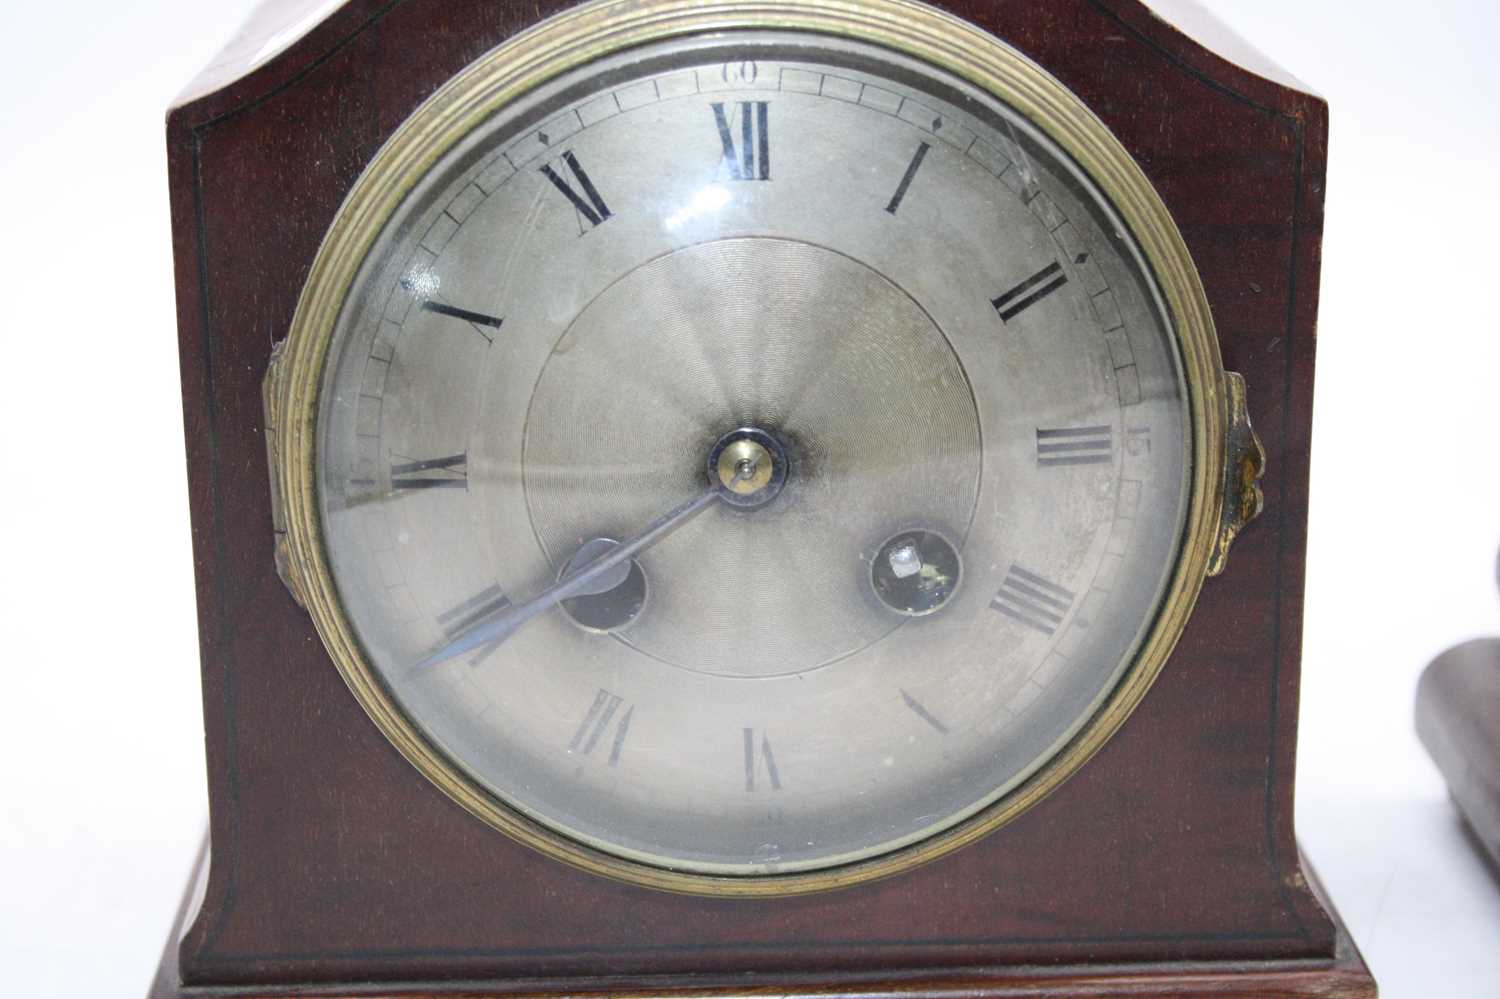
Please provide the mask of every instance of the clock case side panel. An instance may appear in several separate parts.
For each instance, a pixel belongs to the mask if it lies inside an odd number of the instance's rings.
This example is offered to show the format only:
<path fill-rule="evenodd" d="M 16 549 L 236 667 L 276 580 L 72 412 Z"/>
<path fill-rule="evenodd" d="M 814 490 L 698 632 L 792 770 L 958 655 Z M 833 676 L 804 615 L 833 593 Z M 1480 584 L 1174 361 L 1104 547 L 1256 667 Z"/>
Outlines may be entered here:
<path fill-rule="evenodd" d="M 949 9 L 1012 42 L 1077 91 L 1135 153 L 1179 222 L 1205 279 L 1228 367 L 1247 376 L 1251 409 L 1271 456 L 1267 514 L 1240 539 L 1225 578 L 1210 582 L 1178 653 L 1135 717 L 1081 773 L 1021 820 L 958 855 L 882 883 L 823 896 L 752 903 L 667 896 L 582 875 L 505 840 L 440 795 L 380 736 L 343 685 L 310 624 L 276 578 L 259 387 L 273 342 L 284 335 L 321 238 L 367 159 L 421 100 L 475 57 L 565 4 L 527 6 L 468 0 L 353 0 L 251 75 L 170 113 L 168 142 L 211 811 L 212 873 L 180 950 L 184 980 L 203 984 L 549 976 L 653 969 L 719 975 L 760 970 L 987 966 L 1018 961 L 1331 959 L 1334 927 L 1302 877 L 1291 823 L 1313 354 L 1327 115 L 1321 100 L 1253 76 L 1201 48 L 1132 0 L 1051 0 L 1029 4 L 951 3 Z M 1285 144 L 1261 157 L 1232 134 L 1242 118 Z M 1158 91 L 1119 87 L 1123 77 L 1147 79 Z M 1201 833 L 1182 827 L 1194 815 L 1210 819 Z"/>
<path fill-rule="evenodd" d="M 1281 206 L 1241 240 L 1226 240 L 1213 219 L 1184 223 L 1184 235 L 1210 290 L 1226 368 L 1247 377 L 1253 417 L 1267 450 L 1266 519 L 1277 527 L 1231 555 L 1231 571 L 1264 575 L 1274 580 L 1274 600 L 1263 623 L 1273 635 L 1273 660 L 1270 670 L 1272 751 L 1266 763 L 1268 853 L 1302 922 L 1311 928 L 1327 922 L 1319 892 L 1311 892 L 1295 833 L 1294 798 L 1302 649 L 1313 410 L 1330 120 L 1328 102 L 1304 86 L 1292 88 L 1244 71 L 1215 52 L 1190 43 L 1185 52 L 1186 65 L 1210 79 L 1224 80 L 1223 67 L 1233 67 L 1238 97 L 1280 124 L 1293 169 L 1278 185 L 1283 191 Z M 1279 295 L 1254 277 L 1262 263 L 1285 270 Z M 1241 180 L 1241 196 L 1250 201 L 1270 178 L 1249 173 Z M 1246 607 L 1228 613 L 1242 618 Z"/>
<path fill-rule="evenodd" d="M 443 66 L 415 72 L 390 111 L 351 115 L 342 100 L 308 115 L 277 106 L 277 97 L 331 88 L 358 75 L 359 50 L 378 38 L 380 23 L 402 0 L 323 5 L 327 15 L 265 61 L 221 67 L 222 54 L 184 90 L 167 114 L 166 132 L 179 346 L 196 590 L 210 814 L 205 869 L 193 894 L 180 945 L 188 969 L 193 954 L 213 948 L 218 922 L 240 902 L 235 888 L 245 879 L 280 878 L 254 858 L 243 864 L 235 847 L 244 840 L 240 773 L 255 765 L 256 739 L 248 748 L 240 736 L 248 721 L 253 736 L 257 715 L 246 707 L 264 698 L 242 682 L 266 657 L 263 640 L 270 642 L 272 659 L 321 648 L 304 611 L 295 604 L 264 557 L 274 534 L 261 402 L 248 390 L 266 371 L 273 343 L 285 337 L 296 299 L 325 231 L 370 154 L 434 87 L 505 37 L 533 24 L 533 10 L 481 3 L 493 9 L 491 30 L 468 35 L 457 20 L 431 42 Z M 205 177 L 205 147 L 242 119 L 250 122 L 214 162 L 229 169 Z M 293 6 L 270 0 L 256 11 L 257 33 L 272 38 L 296 23 L 272 23 Z M 211 252 L 227 245 L 250 251 L 239 269 L 210 267 Z M 348 697 L 342 685 L 316 669 L 320 682 L 304 692 L 304 699 Z M 279 191 L 273 211 L 258 211 L 240 196 L 242 191 Z M 353 61 L 333 80 L 319 78 L 341 55 Z M 567 6 L 554 1 L 548 14 Z"/>
<path fill-rule="evenodd" d="M 1089 0 L 1089 6 L 1107 12 L 1127 36 L 1138 38 L 1202 87 L 1219 93 L 1247 119 L 1263 121 L 1280 138 L 1230 176 L 1221 171 L 1225 136 L 1235 130 L 1225 112 L 1208 112 L 1179 140 L 1186 154 L 1157 158 L 1149 149 L 1165 133 L 1150 113 L 1107 121 L 1119 136 L 1131 135 L 1149 176 L 1177 220 L 1202 278 L 1215 317 L 1225 368 L 1246 377 L 1251 417 L 1267 452 L 1265 511 L 1251 533 L 1237 542 L 1224 578 L 1208 583 L 1191 627 L 1243 663 L 1265 671 L 1267 756 L 1259 765 L 1265 790 L 1265 856 L 1287 904 L 1310 935 L 1325 940 L 1330 917 L 1309 887 L 1295 835 L 1294 794 L 1304 606 L 1313 402 L 1330 121 L 1327 101 L 1255 49 L 1194 0 L 1173 0 L 1147 5 L 1130 0 Z M 1259 607 L 1234 592 L 1248 577 L 1271 582 L 1269 598 Z M 1244 635 L 1258 633 L 1268 642 L 1260 654 L 1247 651 Z M 1214 46 L 1208 48 L 1184 29 L 1202 29 Z M 1063 82 L 1083 94 L 1090 83 L 1064 77 Z M 1180 25 L 1166 19 L 1175 9 L 1184 16 Z M 1180 666 L 1190 645 L 1186 639 L 1177 654 Z"/>

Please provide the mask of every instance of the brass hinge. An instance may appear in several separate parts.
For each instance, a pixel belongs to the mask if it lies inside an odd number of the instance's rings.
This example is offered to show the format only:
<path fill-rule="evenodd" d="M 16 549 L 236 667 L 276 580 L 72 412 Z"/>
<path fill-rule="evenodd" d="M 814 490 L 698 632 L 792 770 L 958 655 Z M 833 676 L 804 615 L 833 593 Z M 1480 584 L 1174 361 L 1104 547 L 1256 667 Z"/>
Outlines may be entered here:
<path fill-rule="evenodd" d="M 1225 568 L 1230 547 L 1240 532 L 1263 511 L 1264 499 L 1260 483 L 1266 464 L 1266 454 L 1250 420 L 1246 402 L 1246 383 L 1239 373 L 1228 372 L 1225 379 L 1225 402 L 1228 415 L 1226 456 L 1224 474 L 1224 499 L 1219 528 L 1207 571 L 1208 576 L 1218 576 Z"/>

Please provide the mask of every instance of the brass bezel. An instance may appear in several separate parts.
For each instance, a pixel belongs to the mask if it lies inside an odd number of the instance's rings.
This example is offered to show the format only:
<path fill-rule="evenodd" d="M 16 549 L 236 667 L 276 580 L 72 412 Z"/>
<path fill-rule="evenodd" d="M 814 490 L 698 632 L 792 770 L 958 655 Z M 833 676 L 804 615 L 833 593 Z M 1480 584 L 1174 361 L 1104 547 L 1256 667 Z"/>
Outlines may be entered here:
<path fill-rule="evenodd" d="M 302 597 L 332 659 L 364 709 L 403 755 L 446 794 L 501 832 L 568 864 L 614 879 L 666 891 L 729 896 L 780 896 L 831 890 L 905 871 L 974 842 L 1030 808 L 1080 768 L 1124 722 L 1164 666 L 1194 606 L 1217 542 L 1225 490 L 1226 443 L 1230 418 L 1225 405 L 1225 379 L 1209 307 L 1194 264 L 1168 211 L 1133 158 L 1078 98 L 1028 58 L 967 22 L 910 0 L 598 0 L 548 19 L 486 54 L 442 87 L 387 141 L 351 191 L 318 254 L 302 292 L 288 339 L 268 377 L 275 490 L 285 507 L 284 566 L 294 593 Z M 323 547 L 316 494 L 315 449 L 319 391 L 336 321 L 358 269 L 382 227 L 411 187 L 447 149 L 496 110 L 558 75 L 612 52 L 668 38 L 747 29 L 785 29 L 848 37 L 884 47 L 948 70 L 1011 105 L 1072 156 L 1113 204 L 1153 271 L 1176 331 L 1189 395 L 1192 441 L 1189 505 L 1179 559 L 1156 619 L 1143 638 L 1133 661 L 1093 717 L 1073 739 L 1016 788 L 954 827 L 892 853 L 821 871 L 758 877 L 687 874 L 625 860 L 558 835 L 495 798 L 434 749 L 394 703 L 369 666 L 339 603 Z"/>

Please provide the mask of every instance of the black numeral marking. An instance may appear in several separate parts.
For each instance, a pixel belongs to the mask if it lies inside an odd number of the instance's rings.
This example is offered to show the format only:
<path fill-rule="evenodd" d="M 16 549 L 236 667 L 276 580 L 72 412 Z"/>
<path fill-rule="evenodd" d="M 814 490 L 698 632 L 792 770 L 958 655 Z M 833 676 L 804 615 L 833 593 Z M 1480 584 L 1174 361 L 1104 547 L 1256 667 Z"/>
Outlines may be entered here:
<path fill-rule="evenodd" d="M 469 599 L 438 615 L 437 620 L 451 637 L 466 631 L 474 625 L 502 609 L 510 606 L 511 602 L 499 585 L 492 585 Z"/>
<path fill-rule="evenodd" d="M 562 175 L 549 163 L 540 168 L 542 174 L 568 199 L 579 215 L 590 227 L 596 227 L 613 215 L 585 170 L 571 151 L 567 151 L 562 154 L 561 160 L 583 191 L 581 196 Z"/>
<path fill-rule="evenodd" d="M 905 705 L 920 718 L 939 733 L 948 734 L 949 730 L 946 725 L 942 722 L 924 706 L 903 689 L 899 691 Z"/>
<path fill-rule="evenodd" d="M 749 792 L 757 791 L 756 780 L 762 762 L 764 766 L 770 790 L 781 790 L 781 784 L 769 738 L 763 732 L 760 737 L 759 752 L 756 744 L 756 731 L 752 728 L 744 728 L 742 732 L 744 756 L 744 768 L 745 790 Z"/>
<path fill-rule="evenodd" d="M 758 77 L 758 64 L 754 61 L 745 60 L 738 63 L 725 63 L 721 68 L 721 76 L 724 83 L 734 85 L 753 84 Z"/>
<path fill-rule="evenodd" d="M 1092 426 L 1088 427 L 1055 429 L 1037 429 L 1036 434 L 1037 461 L 1039 466 L 1064 466 L 1112 463 L 1113 457 L 1113 429 L 1109 426 Z"/>
<path fill-rule="evenodd" d="M 504 319 L 427 299 L 420 303 L 423 310 L 467 322 L 488 342 L 493 343 L 493 334 L 485 330 L 498 330 L 502 327 Z"/>
<path fill-rule="evenodd" d="M 725 104 L 716 102 L 711 105 L 723 149 L 723 163 L 732 179 L 741 181 L 752 180 L 766 181 L 770 179 L 768 102 L 740 102 L 740 144 L 737 149 Z"/>
<path fill-rule="evenodd" d="M 622 715 L 618 712 L 624 703 L 622 698 L 604 689 L 600 688 L 568 746 L 568 752 L 590 755 L 601 742 L 612 722 L 619 713 L 609 745 L 608 765 L 613 767 L 618 765 L 633 715 L 633 706 L 627 706 Z"/>
<path fill-rule="evenodd" d="M 493 343 L 494 333 L 503 326 L 503 318 L 456 307 L 427 297 L 422 289 L 421 282 L 410 277 L 403 277 L 399 284 L 421 302 L 419 306 L 422 310 L 468 322 L 477 333 L 489 343 Z"/>
<path fill-rule="evenodd" d="M 467 452 L 456 455 L 392 464 L 390 470 L 393 489 L 403 490 L 443 488 L 467 488 Z"/>
<path fill-rule="evenodd" d="M 1060 263 L 1054 262 L 991 302 L 1003 322 L 1008 322 L 1016 316 L 1066 284 L 1068 279 Z"/>
<path fill-rule="evenodd" d="M 511 601 L 497 583 L 437 616 L 437 620 L 450 641 L 469 630 L 474 626 L 511 605 Z M 500 642 L 478 648 L 469 657 L 470 664 L 477 664 Z"/>
<path fill-rule="evenodd" d="M 905 171 L 894 194 L 885 209 L 888 213 L 895 214 L 906 195 L 911 184 L 931 147 L 926 141 L 920 143 Z"/>
<path fill-rule="evenodd" d="M 991 602 L 991 608 L 1047 635 L 1053 635 L 1076 598 L 1072 592 L 1016 565 L 1012 565 L 997 595 Z"/>

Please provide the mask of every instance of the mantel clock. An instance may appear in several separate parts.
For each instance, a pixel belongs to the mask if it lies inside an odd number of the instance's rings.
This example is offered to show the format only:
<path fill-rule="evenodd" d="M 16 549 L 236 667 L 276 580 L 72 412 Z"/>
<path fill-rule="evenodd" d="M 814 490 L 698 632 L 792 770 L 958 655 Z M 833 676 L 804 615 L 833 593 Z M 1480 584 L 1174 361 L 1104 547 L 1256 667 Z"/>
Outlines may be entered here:
<path fill-rule="evenodd" d="M 275 41 L 290 5 L 268 5 L 237 50 L 282 49 L 251 69 L 232 54 L 171 111 L 168 128 L 212 810 L 210 847 L 156 987 L 159 995 L 707 993 L 1373 995 L 1373 984 L 1300 860 L 1291 817 L 1312 359 L 1327 109 L 1272 68 L 1253 76 L 1130 0 L 923 4 L 902 0 L 600 0 L 577 4 L 350 0 Z"/>

